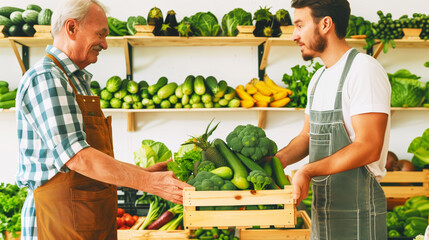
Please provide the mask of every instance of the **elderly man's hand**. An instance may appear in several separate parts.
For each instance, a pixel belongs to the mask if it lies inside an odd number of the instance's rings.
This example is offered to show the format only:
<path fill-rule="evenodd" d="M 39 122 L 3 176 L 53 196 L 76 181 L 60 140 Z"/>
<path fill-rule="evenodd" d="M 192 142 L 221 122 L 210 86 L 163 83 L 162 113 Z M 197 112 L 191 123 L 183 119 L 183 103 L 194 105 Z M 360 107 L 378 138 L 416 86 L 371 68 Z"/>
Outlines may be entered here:
<path fill-rule="evenodd" d="M 151 193 L 158 196 L 177 204 L 183 204 L 183 189 L 186 187 L 193 187 L 188 184 L 177 179 L 174 174 L 170 171 L 157 171 L 152 173 L 151 179 L 152 189 Z"/>

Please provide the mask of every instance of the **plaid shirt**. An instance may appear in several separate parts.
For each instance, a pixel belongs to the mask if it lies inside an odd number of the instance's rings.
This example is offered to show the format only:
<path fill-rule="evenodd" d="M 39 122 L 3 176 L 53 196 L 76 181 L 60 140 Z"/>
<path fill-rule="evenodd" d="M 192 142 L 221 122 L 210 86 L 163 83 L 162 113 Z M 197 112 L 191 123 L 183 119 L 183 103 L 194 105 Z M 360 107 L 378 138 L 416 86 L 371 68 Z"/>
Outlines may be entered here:
<path fill-rule="evenodd" d="M 16 107 L 19 153 L 19 168 L 16 179 L 19 187 L 29 187 L 29 193 L 23 207 L 21 215 L 21 240 L 37 239 L 35 204 L 32 191 L 45 183 L 59 172 L 66 172 L 70 170 L 64 164 L 79 151 L 89 146 L 86 140 L 82 114 L 75 98 L 72 87 L 69 85 L 67 76 L 55 64 L 51 59 L 44 57 L 25 73 L 20 84 L 16 100 Z M 46 51 L 55 57 L 62 65 L 79 93 L 83 95 L 91 95 L 90 86 L 91 74 L 85 70 L 80 70 L 64 52 L 52 46 L 47 46 Z"/>

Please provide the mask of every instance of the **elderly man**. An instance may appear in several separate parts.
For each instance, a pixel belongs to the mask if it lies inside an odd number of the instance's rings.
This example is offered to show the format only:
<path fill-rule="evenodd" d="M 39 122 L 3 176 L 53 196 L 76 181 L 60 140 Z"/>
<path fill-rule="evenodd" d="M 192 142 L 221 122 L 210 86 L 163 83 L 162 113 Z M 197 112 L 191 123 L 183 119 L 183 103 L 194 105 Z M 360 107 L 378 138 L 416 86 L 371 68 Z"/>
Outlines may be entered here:
<path fill-rule="evenodd" d="M 95 239 L 116 239 L 116 222 L 117 204 L 116 185 L 129 187 L 154 194 L 176 203 L 182 203 L 182 195 L 183 187 L 190 186 L 175 178 L 172 172 L 166 171 L 166 163 L 160 163 L 146 169 L 114 159 L 113 152 L 111 126 L 111 117 L 105 118 L 100 108 L 99 98 L 91 95 L 89 85 L 92 75 L 83 69 L 88 65 L 96 62 L 100 51 L 107 48 L 106 37 L 109 33 L 107 20 L 104 8 L 98 0 L 66 0 L 55 11 L 52 17 L 52 33 L 54 40 L 53 45 L 46 48 L 46 56 L 29 69 L 22 78 L 17 97 L 17 110 L 19 153 L 19 171 L 17 177 L 17 184 L 30 188 L 22 212 L 22 226 L 21 239 Z"/>

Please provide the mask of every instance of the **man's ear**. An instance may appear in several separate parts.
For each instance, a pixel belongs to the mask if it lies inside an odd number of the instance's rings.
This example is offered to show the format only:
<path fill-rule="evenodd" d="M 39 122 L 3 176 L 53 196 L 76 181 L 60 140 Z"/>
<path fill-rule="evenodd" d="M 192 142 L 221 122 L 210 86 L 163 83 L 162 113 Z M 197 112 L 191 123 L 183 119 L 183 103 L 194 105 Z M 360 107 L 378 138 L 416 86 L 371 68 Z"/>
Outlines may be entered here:
<path fill-rule="evenodd" d="M 76 34 L 78 30 L 78 22 L 74 19 L 67 19 L 64 25 L 65 31 L 67 35 L 70 39 L 75 39 Z"/>
<path fill-rule="evenodd" d="M 328 33 L 332 28 L 333 30 L 333 22 L 331 17 L 327 16 L 327 17 L 322 18 L 320 21 L 321 32 L 324 33 Z"/>

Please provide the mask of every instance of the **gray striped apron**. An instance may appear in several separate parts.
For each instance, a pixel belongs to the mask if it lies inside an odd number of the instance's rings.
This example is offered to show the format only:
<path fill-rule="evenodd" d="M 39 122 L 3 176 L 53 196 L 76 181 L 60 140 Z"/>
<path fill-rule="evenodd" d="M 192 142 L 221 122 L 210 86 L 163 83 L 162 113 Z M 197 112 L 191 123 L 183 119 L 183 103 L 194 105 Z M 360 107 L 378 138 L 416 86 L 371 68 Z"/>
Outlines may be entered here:
<path fill-rule="evenodd" d="M 358 168 L 332 175 L 315 177 L 312 179 L 313 191 L 311 234 L 311 240 L 376 240 L 387 239 L 386 216 L 386 198 L 380 185 L 366 167 L 362 166 Z M 334 110 L 320 111 L 311 110 L 316 87 L 323 73 L 318 78 L 311 92 L 309 101 L 310 111 L 310 129 L 309 162 L 317 161 L 333 154 L 351 143 L 343 122 L 342 103 L 342 88 L 354 58 L 358 54 L 357 50 L 352 49 L 346 63 L 337 89 Z"/>

